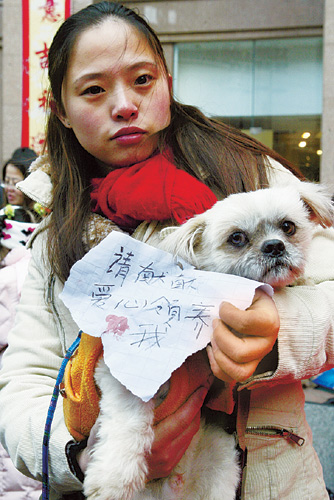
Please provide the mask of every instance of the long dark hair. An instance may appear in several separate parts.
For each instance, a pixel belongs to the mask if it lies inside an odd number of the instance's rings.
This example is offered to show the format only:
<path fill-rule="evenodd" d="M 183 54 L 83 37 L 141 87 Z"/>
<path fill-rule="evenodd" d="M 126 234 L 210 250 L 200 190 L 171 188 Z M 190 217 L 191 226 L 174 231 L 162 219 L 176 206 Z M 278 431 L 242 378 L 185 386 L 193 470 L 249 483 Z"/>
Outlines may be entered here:
<path fill-rule="evenodd" d="M 80 145 L 71 129 L 65 127 L 57 117 L 57 112 L 64 113 L 61 97 L 61 91 L 72 49 L 79 35 L 93 26 L 99 25 L 109 17 L 116 17 L 129 24 L 146 38 L 157 59 L 163 72 L 168 76 L 168 70 L 162 47 L 156 34 L 144 19 L 134 11 L 116 2 L 103 1 L 85 8 L 68 18 L 61 26 L 55 36 L 49 50 L 50 112 L 47 127 L 46 142 L 45 146 L 49 156 L 53 189 L 52 215 L 49 226 L 48 254 L 53 271 L 64 281 L 67 277 L 71 267 L 86 251 L 83 241 L 83 235 L 88 223 L 90 212 L 90 179 L 94 176 L 98 176 L 98 166 L 93 157 Z M 295 168 L 276 153 L 237 130 L 219 121 L 207 118 L 195 107 L 180 104 L 171 95 L 171 124 L 161 133 L 160 147 L 170 146 L 177 166 L 198 178 L 220 193 L 221 198 L 233 192 L 248 191 L 267 184 L 266 165 L 266 155 L 276 159 L 297 175 Z"/>

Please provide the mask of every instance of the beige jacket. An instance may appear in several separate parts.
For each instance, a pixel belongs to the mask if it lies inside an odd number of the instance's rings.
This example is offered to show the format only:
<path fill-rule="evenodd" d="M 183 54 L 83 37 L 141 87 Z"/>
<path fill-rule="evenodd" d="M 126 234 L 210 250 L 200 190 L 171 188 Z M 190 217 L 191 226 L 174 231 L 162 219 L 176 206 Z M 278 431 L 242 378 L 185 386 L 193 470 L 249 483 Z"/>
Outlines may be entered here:
<path fill-rule="evenodd" d="M 280 314 L 281 324 L 278 341 L 278 369 L 251 378 L 244 386 L 252 390 L 245 438 L 248 450 L 248 463 L 244 497 L 248 500 L 324 500 L 328 498 L 322 478 L 321 467 L 312 446 L 311 432 L 305 420 L 303 392 L 300 381 L 334 366 L 334 229 L 319 229 L 314 239 L 306 273 L 314 279 L 315 285 L 287 288 L 275 294 L 274 298 Z M 24 287 L 15 325 L 9 336 L 9 346 L 3 360 L 3 367 L 0 377 L 0 438 L 18 468 L 23 472 L 41 480 L 42 462 L 42 443 L 46 416 L 58 371 L 65 352 L 77 336 L 78 329 L 65 306 L 58 297 L 62 287 L 59 281 L 51 275 L 45 255 L 46 231 L 35 231 L 32 243 L 32 256 L 28 276 Z M 81 489 L 82 485 L 70 472 L 65 454 L 65 444 L 72 439 L 64 423 L 61 397 L 53 421 L 50 442 L 50 467 L 51 499 L 58 499 L 62 494 Z M 22 188 L 29 197 L 46 205 L 50 202 L 50 178 L 43 170 L 38 169 L 22 182 Z M 272 161 L 270 172 L 271 185 L 287 181 L 300 182 L 278 164 Z M 113 224 L 98 218 L 92 218 L 90 240 L 94 245 L 94 227 L 101 224 L 106 234 L 114 228 Z M 295 435 L 305 440 L 302 446 L 295 442 Z"/>

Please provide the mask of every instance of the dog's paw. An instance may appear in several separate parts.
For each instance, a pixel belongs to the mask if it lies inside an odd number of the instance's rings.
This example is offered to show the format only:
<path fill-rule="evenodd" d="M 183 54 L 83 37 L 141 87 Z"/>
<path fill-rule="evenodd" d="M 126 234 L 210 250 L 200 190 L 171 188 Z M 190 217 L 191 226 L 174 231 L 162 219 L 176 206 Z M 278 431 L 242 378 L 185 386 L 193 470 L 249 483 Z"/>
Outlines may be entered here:
<path fill-rule="evenodd" d="M 93 466 L 88 468 L 85 475 L 84 486 L 84 494 L 87 500 L 132 500 L 136 492 L 145 489 L 146 471 L 145 467 L 141 470 L 132 471 L 134 474 L 131 479 L 131 471 L 129 470 L 128 475 L 120 474 L 119 477 L 109 469 L 108 471 L 103 467 L 99 468 L 94 463 Z"/>
<path fill-rule="evenodd" d="M 135 492 L 144 489 L 148 470 L 147 463 L 145 457 L 145 452 L 149 450 L 151 446 L 143 446 L 143 441 L 145 444 L 145 437 L 133 434 L 124 435 L 120 431 L 118 437 L 114 434 L 110 436 L 105 432 L 109 422 L 100 414 L 101 425 L 98 431 L 98 439 L 93 448 L 85 474 L 84 487 L 84 495 L 91 500 L 132 500 Z M 151 436 L 146 436 L 147 444 L 152 440 Z"/>
<path fill-rule="evenodd" d="M 104 453 L 104 457 L 97 456 L 93 454 L 85 473 L 84 486 L 84 495 L 89 500 L 132 500 L 136 491 L 143 489 L 145 485 L 147 470 L 145 459 L 137 462 L 133 460 L 126 463 L 123 462 L 122 457 L 119 457 L 120 463 L 113 467 L 118 458 L 114 456 L 112 461 L 109 460 L 109 456 Z"/>
<path fill-rule="evenodd" d="M 84 482 L 84 494 L 87 500 L 132 500 L 134 492 L 132 488 L 114 488 L 104 482 L 101 485 L 93 476 L 93 480 L 89 480 Z"/>
<path fill-rule="evenodd" d="M 84 493 L 87 498 L 93 500 L 130 500 L 134 498 L 135 492 L 144 489 L 148 470 L 145 456 L 150 450 L 155 435 L 152 427 L 153 419 L 153 402 L 145 403 L 136 396 L 132 394 L 117 380 L 111 374 L 109 369 L 101 359 L 95 371 L 95 379 L 101 390 L 100 413 L 97 421 L 98 427 L 96 441 L 90 453 L 90 459 L 85 473 L 84 488 Z"/>

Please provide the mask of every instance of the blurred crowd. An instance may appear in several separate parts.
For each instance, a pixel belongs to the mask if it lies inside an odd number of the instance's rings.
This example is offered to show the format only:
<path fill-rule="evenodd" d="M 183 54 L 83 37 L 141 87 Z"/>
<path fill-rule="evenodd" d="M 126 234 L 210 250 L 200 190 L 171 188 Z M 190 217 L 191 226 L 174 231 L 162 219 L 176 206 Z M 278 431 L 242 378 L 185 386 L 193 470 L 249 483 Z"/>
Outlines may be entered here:
<path fill-rule="evenodd" d="M 43 211 L 40 206 L 27 197 L 18 189 L 17 184 L 28 176 L 31 163 L 37 158 L 36 152 L 26 147 L 15 149 L 10 159 L 5 162 L 2 171 L 2 179 L 0 193 L 0 368 L 3 354 L 7 347 L 8 333 L 14 323 L 16 308 L 19 301 L 22 286 L 27 272 L 30 254 L 27 244 L 29 238 L 42 218 Z M 4 448 L 0 444 L 0 498 L 15 498 L 15 500 L 37 500 L 41 494 L 41 483 L 27 477 L 17 471 Z"/>

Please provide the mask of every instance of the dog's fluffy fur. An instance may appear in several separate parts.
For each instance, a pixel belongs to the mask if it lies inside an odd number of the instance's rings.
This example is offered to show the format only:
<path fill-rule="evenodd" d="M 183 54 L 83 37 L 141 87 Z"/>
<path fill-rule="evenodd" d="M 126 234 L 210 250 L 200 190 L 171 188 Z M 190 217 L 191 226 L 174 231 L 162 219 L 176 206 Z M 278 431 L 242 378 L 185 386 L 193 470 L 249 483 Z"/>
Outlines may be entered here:
<path fill-rule="evenodd" d="M 201 424 L 200 429 L 194 437 L 189 448 L 171 475 L 167 478 L 145 484 L 148 471 L 145 455 L 150 451 L 154 437 L 152 425 L 154 402 L 145 403 L 119 383 L 111 374 L 104 362 L 100 361 L 95 372 L 102 394 L 99 419 L 98 438 L 86 471 L 84 485 L 84 493 L 89 499 L 110 500 L 207 500 L 234 499 L 239 477 L 239 472 L 236 458 L 234 437 L 229 435 L 217 427 Z"/>
<path fill-rule="evenodd" d="M 179 227 L 165 229 L 161 233 L 161 240 L 156 246 L 180 256 L 200 269 L 234 274 L 269 283 L 275 288 L 291 284 L 302 278 L 308 249 L 316 223 L 325 226 L 332 225 L 334 212 L 330 196 L 321 186 L 310 183 L 297 183 L 296 187 L 270 188 L 248 193 L 235 194 L 215 204 L 212 209 L 195 217 Z M 154 401 L 145 403 L 131 393 L 114 378 L 102 360 L 96 368 L 95 377 L 102 394 L 99 417 L 98 440 L 93 450 L 84 480 L 84 493 L 91 500 L 234 500 L 239 476 L 233 437 L 216 427 L 202 423 L 189 448 L 180 462 L 169 477 L 145 484 L 147 473 L 146 454 L 150 452 L 154 436 L 152 428 Z"/>
<path fill-rule="evenodd" d="M 333 205 L 330 194 L 321 185 L 308 182 L 302 182 L 292 186 L 269 188 L 246 193 L 234 194 L 217 203 L 209 210 L 195 217 L 178 228 L 167 228 L 162 231 L 163 249 L 176 254 L 195 265 L 198 269 L 207 270 L 236 275 L 271 284 L 275 288 L 295 284 L 297 279 L 302 279 L 308 250 L 317 224 L 328 227 L 333 224 Z"/>

